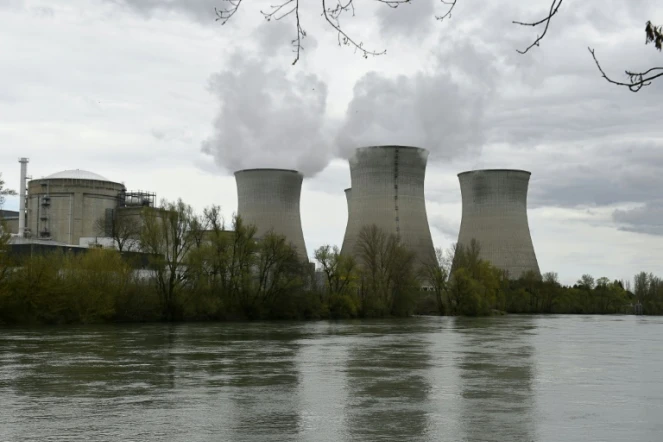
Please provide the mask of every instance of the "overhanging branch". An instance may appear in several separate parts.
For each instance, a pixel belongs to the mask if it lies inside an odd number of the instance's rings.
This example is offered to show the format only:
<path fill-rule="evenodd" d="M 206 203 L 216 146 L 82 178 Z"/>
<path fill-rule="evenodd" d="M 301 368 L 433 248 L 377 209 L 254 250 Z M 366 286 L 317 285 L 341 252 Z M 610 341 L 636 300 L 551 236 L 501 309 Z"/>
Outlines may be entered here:
<path fill-rule="evenodd" d="M 629 77 L 630 83 L 616 81 L 608 77 L 604 70 L 602 68 L 595 54 L 594 49 L 587 47 L 592 56 L 596 65 L 603 77 L 609 82 L 616 85 L 628 87 L 633 92 L 638 92 L 642 87 L 650 85 L 653 80 L 660 77 L 663 77 L 663 67 L 655 67 L 643 72 L 637 72 L 625 71 L 625 74 Z"/>
<path fill-rule="evenodd" d="M 215 21 L 221 21 L 221 25 L 225 25 L 225 24 L 237 11 L 241 5 L 242 0 L 221 0 L 228 4 L 228 6 L 222 9 L 215 8 L 216 17 Z"/>
<path fill-rule="evenodd" d="M 527 53 L 529 50 L 535 46 L 539 46 L 540 42 L 546 34 L 550 24 L 551 19 L 558 11 L 561 5 L 563 0 L 553 0 L 551 4 L 549 12 L 547 16 L 540 20 L 535 22 L 527 22 L 513 21 L 512 23 L 524 26 L 530 26 L 535 27 L 545 23 L 544 29 L 541 35 L 537 35 L 537 37 L 532 44 L 528 46 L 524 51 L 517 50 L 518 53 L 523 54 Z"/>

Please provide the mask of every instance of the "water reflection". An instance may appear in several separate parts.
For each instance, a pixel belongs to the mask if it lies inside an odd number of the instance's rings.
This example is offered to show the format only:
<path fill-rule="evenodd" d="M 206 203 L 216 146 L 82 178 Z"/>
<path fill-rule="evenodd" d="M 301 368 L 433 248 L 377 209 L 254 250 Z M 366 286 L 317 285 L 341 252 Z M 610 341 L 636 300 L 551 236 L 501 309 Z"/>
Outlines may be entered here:
<path fill-rule="evenodd" d="M 217 414 L 224 416 L 225 425 L 217 426 L 217 437 L 223 436 L 229 440 L 282 440 L 284 434 L 296 434 L 300 425 L 300 402 L 298 392 L 300 377 L 296 361 L 300 346 L 298 342 L 302 337 L 301 329 L 296 326 L 285 326 L 276 328 L 269 324 L 247 325 L 245 330 L 234 328 L 232 333 L 222 336 L 224 342 L 219 346 L 220 356 L 217 366 L 208 368 L 209 386 L 219 393 L 213 406 Z"/>
<path fill-rule="evenodd" d="M 663 395 L 660 378 L 663 361 L 663 318 L 593 317 L 540 317 L 512 316 L 482 319 L 420 318 L 408 320 L 249 324 L 125 325 L 114 327 L 0 328 L 0 441 L 202 441 L 218 440 L 241 441 L 289 440 L 302 441 L 485 441 L 630 440 L 658 442 L 662 433 Z"/>
<path fill-rule="evenodd" d="M 472 441 L 529 441 L 535 439 L 535 406 L 532 385 L 534 374 L 534 348 L 531 344 L 531 335 L 535 332 L 532 317 L 521 317 L 505 319 L 497 318 L 464 319 L 458 318 L 455 323 L 456 332 L 462 336 L 460 343 L 462 355 L 458 362 L 462 398 L 460 418 L 466 439 Z"/>
<path fill-rule="evenodd" d="M 345 413 L 349 436 L 349 440 L 421 440 L 428 427 L 427 397 L 430 387 L 426 372 L 431 366 L 429 349 L 430 343 L 421 327 L 421 322 L 405 322 L 395 330 L 392 323 L 377 323 L 363 328 L 362 333 L 350 348 L 346 371 L 347 390 L 349 394 L 345 408 Z"/>

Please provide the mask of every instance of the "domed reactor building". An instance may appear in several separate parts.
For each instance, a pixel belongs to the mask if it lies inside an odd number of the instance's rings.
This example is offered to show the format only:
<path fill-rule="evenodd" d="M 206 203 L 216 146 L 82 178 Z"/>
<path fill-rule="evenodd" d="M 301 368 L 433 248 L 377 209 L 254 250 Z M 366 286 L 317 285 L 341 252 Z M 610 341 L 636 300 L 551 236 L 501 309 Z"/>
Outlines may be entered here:
<path fill-rule="evenodd" d="M 357 257 L 356 247 L 361 229 L 365 226 L 375 224 L 387 233 L 396 235 L 404 246 L 415 253 L 417 264 L 436 258 L 427 217 L 424 193 L 424 184 L 428 153 L 426 149 L 414 147 L 389 145 L 358 148 L 353 158 L 350 158 L 351 190 L 345 192 L 348 199 L 348 220 L 342 248 L 342 253 Z"/>
<path fill-rule="evenodd" d="M 32 237 L 51 240 L 62 243 L 78 245 L 81 238 L 99 236 L 96 225 L 98 220 L 105 217 L 107 209 L 116 209 L 118 202 L 118 195 L 126 191 L 125 185 L 111 181 L 100 175 L 88 171 L 76 169 L 59 172 L 40 179 L 34 179 L 28 182 L 27 211 L 27 225 Z"/>
<path fill-rule="evenodd" d="M 300 211 L 300 200 L 303 175 L 295 170 L 277 169 L 245 169 L 234 173 L 236 179 L 238 195 L 238 214 L 245 223 L 256 225 L 258 239 L 270 230 L 277 234 L 284 235 L 287 239 L 296 249 L 301 259 L 308 261 L 307 251 L 302 230 Z"/>
<path fill-rule="evenodd" d="M 508 272 L 509 278 L 516 279 L 531 270 L 540 277 L 540 272 L 529 230 L 527 212 L 527 199 L 528 185 L 531 173 L 523 170 L 495 169 L 465 171 L 458 174 L 462 197 L 462 217 L 458 241 L 458 246 L 469 247 L 473 238 L 480 244 L 480 258 L 489 261 L 496 267 Z"/>

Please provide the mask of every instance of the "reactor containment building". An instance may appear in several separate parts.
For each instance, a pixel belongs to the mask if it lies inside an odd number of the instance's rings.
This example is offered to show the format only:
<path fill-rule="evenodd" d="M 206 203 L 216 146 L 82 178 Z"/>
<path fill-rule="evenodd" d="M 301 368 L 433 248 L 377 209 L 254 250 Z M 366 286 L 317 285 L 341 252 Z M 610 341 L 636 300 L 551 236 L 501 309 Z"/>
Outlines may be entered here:
<path fill-rule="evenodd" d="M 361 229 L 366 226 L 375 225 L 387 233 L 396 235 L 402 245 L 414 253 L 417 265 L 436 258 L 426 212 L 424 190 L 424 184 L 428 153 L 426 149 L 415 147 L 392 145 L 357 148 L 350 162 L 351 188 L 345 192 L 348 199 L 348 218 L 346 231 L 342 246 L 342 253 L 357 257 L 356 247 Z"/>
<path fill-rule="evenodd" d="M 28 182 L 27 205 L 27 227 L 33 236 L 40 239 L 46 239 L 68 244 L 78 245 L 81 238 L 99 236 L 95 225 L 97 220 L 104 217 L 107 209 L 114 209 L 117 205 L 118 195 L 127 190 L 122 183 L 115 182 L 92 172 L 77 169 L 63 171 L 38 179 L 34 179 Z"/>
<path fill-rule="evenodd" d="M 308 261 L 307 251 L 301 223 L 300 202 L 303 175 L 296 170 L 262 168 L 264 169 L 246 169 L 235 172 L 238 196 L 238 214 L 246 224 L 256 225 L 257 230 L 256 234 L 258 238 L 270 231 L 285 236 L 287 240 L 296 250 L 302 260 Z"/>
<path fill-rule="evenodd" d="M 527 199 L 528 185 L 531 173 L 527 171 L 506 169 L 488 169 L 463 172 L 458 174 L 462 198 L 462 217 L 457 246 L 469 247 L 473 239 L 477 241 L 480 248 L 480 258 L 488 261 L 497 268 L 508 272 L 509 279 L 516 279 L 531 271 L 540 277 L 540 272 L 529 229 L 527 213 Z"/>

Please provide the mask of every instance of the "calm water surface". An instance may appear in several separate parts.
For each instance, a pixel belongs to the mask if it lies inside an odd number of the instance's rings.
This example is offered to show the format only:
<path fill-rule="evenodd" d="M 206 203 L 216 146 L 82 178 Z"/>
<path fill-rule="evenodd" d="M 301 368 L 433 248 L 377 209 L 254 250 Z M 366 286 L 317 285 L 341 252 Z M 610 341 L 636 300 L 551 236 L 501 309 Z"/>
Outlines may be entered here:
<path fill-rule="evenodd" d="M 663 318 L 578 316 L 509 316 L 483 319 L 443 318 L 348 322 L 90 326 L 50 328 L 0 328 L 0 441 L 406 441 L 663 441 Z"/>

